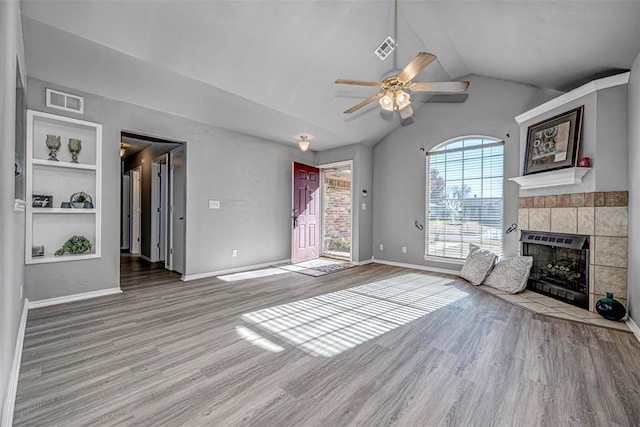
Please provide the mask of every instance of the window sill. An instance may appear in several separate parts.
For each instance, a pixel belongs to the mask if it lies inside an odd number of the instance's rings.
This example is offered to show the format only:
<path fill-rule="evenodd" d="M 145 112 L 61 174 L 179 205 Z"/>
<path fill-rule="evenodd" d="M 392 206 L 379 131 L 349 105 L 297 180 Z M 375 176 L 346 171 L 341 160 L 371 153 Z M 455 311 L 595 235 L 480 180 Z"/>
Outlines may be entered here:
<path fill-rule="evenodd" d="M 445 257 L 433 256 L 429 255 L 425 255 L 424 258 L 425 261 L 429 261 L 448 264 L 459 265 L 461 266 L 464 265 L 465 260 Z"/>

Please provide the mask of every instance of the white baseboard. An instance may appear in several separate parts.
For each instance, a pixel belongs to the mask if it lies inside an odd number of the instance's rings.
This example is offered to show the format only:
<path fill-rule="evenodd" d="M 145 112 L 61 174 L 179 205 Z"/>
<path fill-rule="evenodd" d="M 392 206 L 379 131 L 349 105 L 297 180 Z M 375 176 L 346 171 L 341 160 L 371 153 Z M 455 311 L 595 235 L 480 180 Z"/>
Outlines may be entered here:
<path fill-rule="evenodd" d="M 627 317 L 626 323 L 627 325 L 633 333 L 638 341 L 640 342 L 640 328 L 631 317 Z"/>
<path fill-rule="evenodd" d="M 229 274 L 245 271 L 262 268 L 270 267 L 277 264 L 287 263 L 290 262 L 290 259 L 275 261 L 264 263 L 245 266 L 229 269 L 189 275 L 183 275 L 181 279 L 184 281 L 187 281 L 205 278 Z"/>
<path fill-rule="evenodd" d="M 94 291 L 66 296 L 47 299 L 41 300 L 33 301 L 29 303 L 29 308 L 31 309 L 66 303 L 76 301 L 88 299 L 98 297 L 122 293 L 122 291 L 119 287 L 117 288 L 112 288 Z"/>
<path fill-rule="evenodd" d="M 358 266 L 363 265 L 374 263 L 374 259 L 373 258 L 362 261 L 352 261 L 351 263 Z"/>
<path fill-rule="evenodd" d="M 457 276 L 459 275 L 460 271 L 454 270 L 444 269 L 419 265 L 390 261 L 378 259 L 374 259 L 373 262 L 376 263 L 395 266 L 414 269 L 434 272 L 454 275 Z"/>
<path fill-rule="evenodd" d="M 13 416 L 18 380 L 20 371 L 21 359 L 29 305 L 29 300 L 25 298 L 16 340 L 14 355 L 9 375 L 9 380 L 7 385 L 5 401 L 4 402 L 0 426 L 5 427 L 11 427 L 13 420 Z"/>

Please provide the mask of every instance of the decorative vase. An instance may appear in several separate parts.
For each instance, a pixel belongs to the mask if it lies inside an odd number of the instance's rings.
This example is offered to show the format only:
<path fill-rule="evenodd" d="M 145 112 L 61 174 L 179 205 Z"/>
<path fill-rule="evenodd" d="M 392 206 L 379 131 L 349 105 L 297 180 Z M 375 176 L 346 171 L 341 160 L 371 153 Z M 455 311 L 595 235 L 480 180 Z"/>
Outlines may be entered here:
<path fill-rule="evenodd" d="M 53 135 L 47 134 L 46 141 L 46 145 L 50 151 L 49 158 L 48 160 L 57 161 L 58 161 L 57 157 L 57 153 L 61 145 L 60 138 L 60 136 Z"/>
<path fill-rule="evenodd" d="M 619 302 L 613 298 L 613 293 L 607 292 L 606 297 L 601 299 L 597 301 L 596 306 L 596 311 L 606 319 L 611 320 L 618 321 L 624 318 L 626 314 L 626 310 L 624 306 Z"/>
<path fill-rule="evenodd" d="M 70 138 L 68 144 L 69 151 L 71 152 L 72 156 L 71 164 L 72 163 L 78 163 L 77 157 L 81 150 L 82 149 L 81 140 L 72 138 Z"/>

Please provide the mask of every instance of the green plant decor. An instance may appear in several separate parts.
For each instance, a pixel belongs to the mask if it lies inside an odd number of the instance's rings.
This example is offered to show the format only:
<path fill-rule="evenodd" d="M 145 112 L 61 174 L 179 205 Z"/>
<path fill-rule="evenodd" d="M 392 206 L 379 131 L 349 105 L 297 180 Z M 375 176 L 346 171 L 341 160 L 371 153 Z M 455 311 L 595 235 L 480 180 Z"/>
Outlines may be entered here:
<path fill-rule="evenodd" d="M 67 254 L 81 254 L 90 250 L 91 250 L 91 243 L 86 237 L 74 235 L 66 241 L 62 247 L 55 252 L 54 256 L 61 256 Z"/>

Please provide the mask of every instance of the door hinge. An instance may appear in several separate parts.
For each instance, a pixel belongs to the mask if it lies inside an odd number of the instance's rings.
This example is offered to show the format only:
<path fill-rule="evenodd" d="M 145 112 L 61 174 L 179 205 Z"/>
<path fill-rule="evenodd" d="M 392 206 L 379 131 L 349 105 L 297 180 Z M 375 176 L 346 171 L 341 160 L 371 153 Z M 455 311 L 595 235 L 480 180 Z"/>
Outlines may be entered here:
<path fill-rule="evenodd" d="M 161 212 L 161 209 L 159 208 L 157 208 L 157 212 Z"/>
<path fill-rule="evenodd" d="M 157 243 L 157 247 L 159 250 L 160 246 L 160 243 Z"/>

